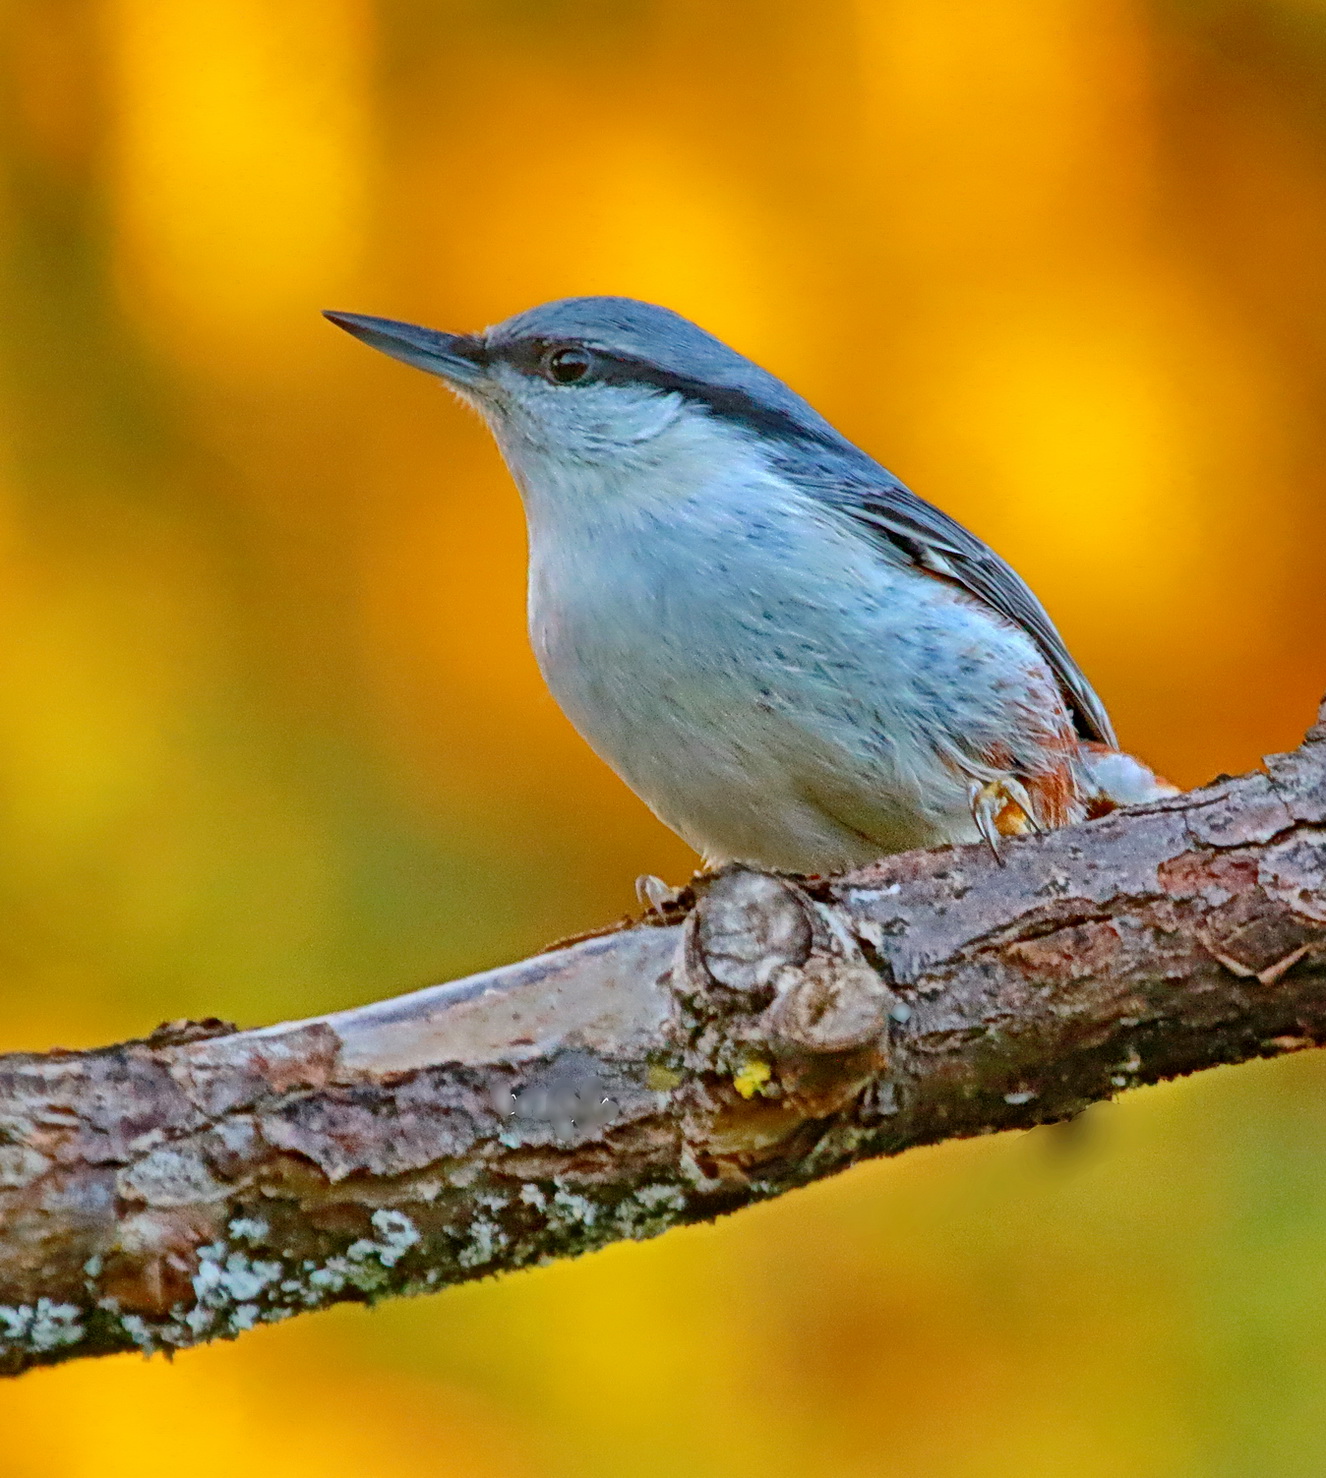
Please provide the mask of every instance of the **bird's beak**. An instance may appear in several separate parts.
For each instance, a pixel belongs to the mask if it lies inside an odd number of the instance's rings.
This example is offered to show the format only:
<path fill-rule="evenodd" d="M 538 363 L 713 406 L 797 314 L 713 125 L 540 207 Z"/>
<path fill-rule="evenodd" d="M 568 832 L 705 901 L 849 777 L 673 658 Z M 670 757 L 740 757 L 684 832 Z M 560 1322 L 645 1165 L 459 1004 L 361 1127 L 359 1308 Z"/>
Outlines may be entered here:
<path fill-rule="evenodd" d="M 325 310 L 324 316 L 334 324 L 370 346 L 390 356 L 459 386 L 473 386 L 483 376 L 485 357 L 482 341 L 476 337 L 442 332 L 408 323 L 373 316 Z"/>

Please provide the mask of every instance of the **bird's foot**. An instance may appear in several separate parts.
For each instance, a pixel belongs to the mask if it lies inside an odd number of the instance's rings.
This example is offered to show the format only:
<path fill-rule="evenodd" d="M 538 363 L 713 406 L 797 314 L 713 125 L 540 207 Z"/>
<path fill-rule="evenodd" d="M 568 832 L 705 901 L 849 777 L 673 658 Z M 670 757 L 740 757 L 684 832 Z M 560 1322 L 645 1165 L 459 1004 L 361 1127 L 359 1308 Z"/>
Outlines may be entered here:
<path fill-rule="evenodd" d="M 672 887 L 656 875 L 645 874 L 637 877 L 635 884 L 636 895 L 640 903 L 661 919 L 678 906 L 686 889 Z"/>
<path fill-rule="evenodd" d="M 1024 786 L 1015 777 L 1007 776 L 985 783 L 973 782 L 969 791 L 971 814 L 980 834 L 990 848 L 997 862 L 1003 865 L 999 844 L 1000 838 L 1030 834 L 1043 829 L 1036 818 L 1030 797 Z"/>

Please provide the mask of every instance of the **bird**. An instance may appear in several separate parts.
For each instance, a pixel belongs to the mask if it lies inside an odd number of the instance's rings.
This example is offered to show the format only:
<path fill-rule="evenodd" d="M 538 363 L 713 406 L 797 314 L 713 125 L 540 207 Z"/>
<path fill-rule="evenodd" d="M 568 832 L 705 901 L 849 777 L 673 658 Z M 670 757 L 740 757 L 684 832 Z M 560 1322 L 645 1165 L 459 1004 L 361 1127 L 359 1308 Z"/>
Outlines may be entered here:
<path fill-rule="evenodd" d="M 324 316 L 367 345 L 436 377 L 488 425 L 523 500 L 529 543 L 527 618 L 531 643 L 545 682 L 574 727 L 654 813 L 698 852 L 709 870 L 733 863 L 804 876 L 840 873 L 913 848 L 986 842 L 999 859 L 1001 838 L 1060 827 L 1175 792 L 1174 788 L 1118 745 L 1109 715 L 1038 599 L 1004 559 L 949 515 L 917 495 L 777 377 L 672 309 L 622 296 L 584 296 L 542 303 L 478 333 L 449 333 L 394 319 L 330 310 Z"/>

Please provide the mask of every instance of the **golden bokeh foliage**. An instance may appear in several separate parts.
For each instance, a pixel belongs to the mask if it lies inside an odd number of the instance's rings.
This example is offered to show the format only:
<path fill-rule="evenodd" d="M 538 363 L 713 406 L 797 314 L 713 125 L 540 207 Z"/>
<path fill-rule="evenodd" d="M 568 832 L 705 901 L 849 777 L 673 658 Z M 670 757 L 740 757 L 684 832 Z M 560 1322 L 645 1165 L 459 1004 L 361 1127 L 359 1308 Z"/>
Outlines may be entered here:
<path fill-rule="evenodd" d="M 471 329 L 553 295 L 615 291 L 663 301 L 698 319 L 788 378 L 865 447 L 1008 554 L 1045 598 L 1133 747 L 1185 784 L 1296 743 L 1326 685 L 1326 6 L 1317 0 L 6 0 L 0 28 L 0 1048 L 93 1044 L 192 1013 L 256 1023 L 371 998 L 503 960 L 623 911 L 638 872 L 683 877 L 692 859 L 582 746 L 541 688 L 523 637 L 523 536 L 517 500 L 483 431 L 424 377 L 368 353 L 318 319 L 328 305 Z M 590 1478 L 1060 1478 L 1318 1477 L 1326 1468 L 1326 1073 L 1311 1055 L 1133 1095 L 1078 1127 L 917 1152 L 706 1228 L 418 1302 L 303 1319 L 165 1364 L 128 1358 L 40 1373 L 0 1389 L 0 1478 L 258 1474 Z"/>

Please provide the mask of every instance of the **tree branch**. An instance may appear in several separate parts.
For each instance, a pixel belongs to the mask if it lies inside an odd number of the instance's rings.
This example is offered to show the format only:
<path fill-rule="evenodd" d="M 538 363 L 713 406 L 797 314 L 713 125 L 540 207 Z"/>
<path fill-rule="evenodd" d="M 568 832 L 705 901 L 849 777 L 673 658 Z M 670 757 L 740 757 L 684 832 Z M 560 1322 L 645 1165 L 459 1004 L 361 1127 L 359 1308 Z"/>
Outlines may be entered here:
<path fill-rule="evenodd" d="M 1053 834 L 1008 841 L 1000 862 L 977 846 L 906 854 L 845 877 L 801 881 L 734 869 L 702 882 L 662 919 L 602 935 L 474 978 L 312 1020 L 242 1032 L 218 1023 L 168 1025 L 148 1038 L 99 1051 L 0 1056 L 0 1372 L 86 1355 L 179 1348 L 345 1300 L 424 1291 L 704 1220 L 909 1146 L 1063 1119 L 1129 1086 L 1326 1042 L 1326 706 L 1303 746 L 1249 775 Z"/>

